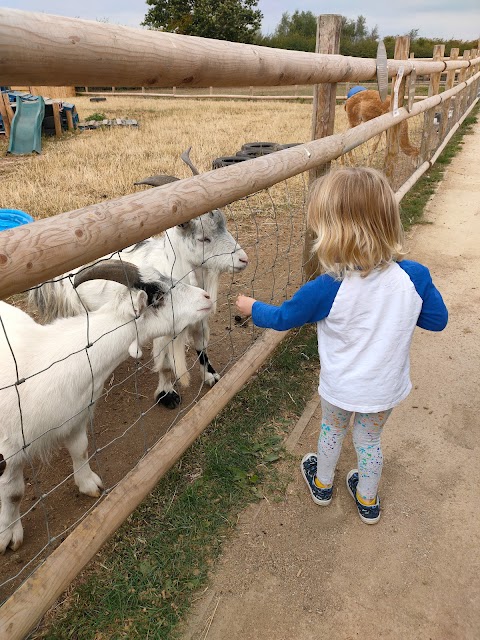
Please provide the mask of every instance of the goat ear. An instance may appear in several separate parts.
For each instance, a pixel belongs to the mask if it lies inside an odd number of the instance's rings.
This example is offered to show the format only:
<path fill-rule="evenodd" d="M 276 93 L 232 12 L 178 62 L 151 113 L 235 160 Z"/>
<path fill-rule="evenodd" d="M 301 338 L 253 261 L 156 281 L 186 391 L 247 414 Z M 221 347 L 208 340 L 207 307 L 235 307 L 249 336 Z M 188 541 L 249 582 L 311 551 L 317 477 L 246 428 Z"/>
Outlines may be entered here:
<path fill-rule="evenodd" d="M 136 290 L 132 292 L 132 297 L 136 314 L 140 316 L 148 305 L 148 297 L 147 293 L 143 290 Z"/>

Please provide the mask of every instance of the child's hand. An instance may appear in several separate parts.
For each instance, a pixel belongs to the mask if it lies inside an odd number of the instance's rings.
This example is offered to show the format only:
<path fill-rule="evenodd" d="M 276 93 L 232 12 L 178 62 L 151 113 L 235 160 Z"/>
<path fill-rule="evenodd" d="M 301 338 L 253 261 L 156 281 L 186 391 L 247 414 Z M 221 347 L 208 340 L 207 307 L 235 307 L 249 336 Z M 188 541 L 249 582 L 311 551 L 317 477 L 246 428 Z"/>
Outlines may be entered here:
<path fill-rule="evenodd" d="M 244 295 L 240 294 L 236 301 L 236 306 L 241 314 L 251 316 L 253 304 L 257 301 L 255 299 Z"/>

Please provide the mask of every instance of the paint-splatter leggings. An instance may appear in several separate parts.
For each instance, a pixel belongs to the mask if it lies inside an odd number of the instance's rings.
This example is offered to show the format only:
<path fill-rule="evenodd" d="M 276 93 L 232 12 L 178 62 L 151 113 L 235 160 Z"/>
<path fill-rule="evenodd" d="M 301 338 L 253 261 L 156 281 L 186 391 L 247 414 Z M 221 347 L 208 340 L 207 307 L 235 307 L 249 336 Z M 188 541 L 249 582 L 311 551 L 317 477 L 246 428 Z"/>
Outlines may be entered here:
<path fill-rule="evenodd" d="M 353 424 L 353 441 L 358 460 L 359 480 L 357 488 L 358 495 L 365 500 L 372 500 L 376 497 L 382 471 L 383 459 L 380 440 L 383 427 L 391 413 L 391 409 L 377 413 L 355 413 Z M 333 483 L 334 474 L 344 438 L 353 412 L 336 407 L 322 398 L 322 421 L 320 434 L 318 442 L 317 465 L 317 477 L 323 484 L 328 486 Z"/>

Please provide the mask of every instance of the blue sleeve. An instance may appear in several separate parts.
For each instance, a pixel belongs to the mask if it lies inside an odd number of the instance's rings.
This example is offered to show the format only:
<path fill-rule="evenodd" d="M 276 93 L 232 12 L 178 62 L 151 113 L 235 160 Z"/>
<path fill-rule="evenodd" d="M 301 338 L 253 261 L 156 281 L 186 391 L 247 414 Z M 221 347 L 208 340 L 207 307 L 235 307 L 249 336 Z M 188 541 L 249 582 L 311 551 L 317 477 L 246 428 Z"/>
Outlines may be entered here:
<path fill-rule="evenodd" d="M 330 276 L 325 274 L 302 286 L 291 299 L 278 306 L 268 304 L 256 301 L 252 309 L 252 318 L 255 326 L 274 329 L 278 331 L 283 331 L 309 323 L 314 323 L 328 316 L 341 283 Z"/>
<path fill-rule="evenodd" d="M 424 329 L 432 331 L 441 331 L 446 327 L 448 320 L 448 311 L 441 295 L 434 285 L 428 268 L 418 263 L 411 261 L 404 260 L 397 263 L 407 274 L 410 278 L 423 302 L 420 314 L 417 321 L 417 326 Z"/>

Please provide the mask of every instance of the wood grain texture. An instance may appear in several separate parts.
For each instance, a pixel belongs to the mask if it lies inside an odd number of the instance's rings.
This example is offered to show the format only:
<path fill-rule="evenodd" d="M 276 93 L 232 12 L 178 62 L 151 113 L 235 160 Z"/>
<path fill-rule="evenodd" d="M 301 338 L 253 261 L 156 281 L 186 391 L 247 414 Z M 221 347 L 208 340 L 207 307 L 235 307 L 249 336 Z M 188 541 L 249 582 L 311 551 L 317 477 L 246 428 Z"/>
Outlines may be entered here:
<path fill-rule="evenodd" d="M 312 131 L 312 140 L 319 139 L 332 135 L 334 130 L 337 83 L 324 83 L 315 85 L 313 96 Z M 325 54 L 338 54 L 340 49 L 340 41 L 342 22 L 342 15 L 320 15 L 317 20 L 316 53 Z M 309 280 L 320 274 L 320 267 L 316 256 L 311 254 L 315 235 L 308 228 L 305 235 L 302 260 L 305 279 Z M 330 161 L 313 168 L 309 174 L 310 183 L 328 171 L 331 165 Z"/>
<path fill-rule="evenodd" d="M 142 501 L 228 402 L 243 386 L 265 361 L 288 333 L 267 330 L 224 376 L 149 452 L 137 465 L 74 530 L 67 538 L 0 608 L 0 639 L 22 640 L 81 570 L 90 561 L 100 548 Z"/>
<path fill-rule="evenodd" d="M 45 14 L 2 8 L 0 12 L 0 58 L 2 62 L 2 81 L 6 84 L 80 86 L 128 86 L 135 87 L 166 86 L 189 87 L 273 86 L 346 81 L 364 81 L 375 78 L 376 71 L 375 60 L 291 51 L 127 27 Z M 443 70 L 443 63 L 417 62 L 417 73 L 422 74 Z M 389 64 L 389 75 L 395 74 L 398 65 L 392 60 Z M 454 64 L 464 65 L 463 60 Z M 412 67 L 406 67 L 407 74 Z"/>
<path fill-rule="evenodd" d="M 453 118 L 449 118 L 449 113 L 451 100 L 446 100 L 442 108 L 442 114 L 440 126 L 441 128 L 440 139 L 443 140 L 448 130 L 455 122 Z M 450 90 L 455 84 L 456 70 L 451 70 L 447 72 L 445 86 L 445 90 Z M 450 59 L 454 60 L 458 59 L 459 53 L 459 48 L 452 48 L 450 52 Z"/>
<path fill-rule="evenodd" d="M 435 143 L 436 133 L 434 122 L 435 112 L 433 108 L 425 113 L 424 118 L 422 134 L 422 139 L 419 156 L 419 166 L 426 160 L 429 160 L 431 155 L 432 150 Z M 439 92 L 441 72 L 431 74 L 429 86 L 429 97 L 436 95 Z M 443 60 L 445 45 L 439 45 L 434 45 L 433 54 L 433 60 Z"/>
<path fill-rule="evenodd" d="M 394 178 L 400 150 L 400 126 L 396 125 L 387 131 L 386 136 L 386 143 L 385 174 L 391 185 L 394 185 Z M 401 36 L 396 38 L 394 56 L 398 60 L 406 60 L 409 58 L 410 36 Z M 404 103 L 405 90 L 406 84 L 406 77 L 402 75 L 398 95 L 398 108 L 402 107 Z M 394 92 L 394 87 L 398 76 L 392 77 L 392 97 Z M 391 103 L 391 110 L 394 111 L 394 99 L 392 98 Z"/>
<path fill-rule="evenodd" d="M 7 140 L 10 138 L 11 127 L 9 114 L 5 105 L 4 98 L 3 96 L 7 94 L 0 94 L 0 114 L 2 118 L 4 125 L 5 133 Z M 7 98 L 8 100 L 8 95 Z"/>

